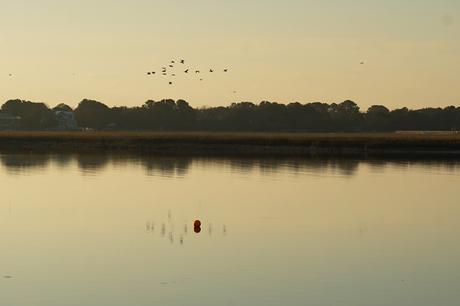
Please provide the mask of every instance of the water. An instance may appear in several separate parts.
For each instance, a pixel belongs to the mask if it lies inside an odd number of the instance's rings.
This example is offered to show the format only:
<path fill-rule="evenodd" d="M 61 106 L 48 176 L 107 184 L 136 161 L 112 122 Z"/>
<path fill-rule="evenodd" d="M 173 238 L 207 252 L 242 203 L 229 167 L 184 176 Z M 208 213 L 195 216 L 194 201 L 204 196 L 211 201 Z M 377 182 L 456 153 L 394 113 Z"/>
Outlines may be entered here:
<path fill-rule="evenodd" d="M 61 155 L 3 154 L 1 158 L 0 245 L 0 305 L 60 306 L 65 305 L 306 305 L 460 305 L 460 243 L 458 237 L 460 230 L 460 164 L 452 161 L 392 161 L 161 158 L 90 155 Z M 197 218 L 203 224 L 196 234 L 193 223 Z"/>

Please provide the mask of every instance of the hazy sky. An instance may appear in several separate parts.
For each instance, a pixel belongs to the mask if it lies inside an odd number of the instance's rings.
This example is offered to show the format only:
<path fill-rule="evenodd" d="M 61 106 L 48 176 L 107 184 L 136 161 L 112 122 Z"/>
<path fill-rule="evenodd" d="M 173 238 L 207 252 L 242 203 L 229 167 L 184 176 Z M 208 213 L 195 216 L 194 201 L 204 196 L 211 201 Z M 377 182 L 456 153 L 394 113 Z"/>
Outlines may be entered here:
<path fill-rule="evenodd" d="M 0 0 L 0 103 L 12 97 L 45 102 L 51 106 L 61 102 L 74 106 L 84 98 L 96 99 L 109 105 L 140 105 L 148 99 L 184 98 L 194 106 L 223 105 L 238 101 L 310 102 L 314 101 L 335 102 L 352 99 L 365 108 L 373 104 L 385 104 L 392 108 L 403 106 L 411 107 L 460 105 L 460 93 L 457 88 L 460 83 L 460 0 L 416 0 L 412 1 L 340 0 L 327 1 L 295 0 L 267 0 L 263 1 L 233 0 L 158 1 L 154 0 L 82 0 L 76 1 L 54 0 Z M 171 60 L 185 58 L 188 68 L 206 70 L 214 67 L 219 73 L 201 75 L 204 81 L 200 82 L 197 76 L 178 73 L 172 86 L 167 85 L 169 79 L 161 76 L 147 77 L 146 71 L 159 69 Z M 221 72 L 222 68 L 230 68 L 228 75 Z"/>

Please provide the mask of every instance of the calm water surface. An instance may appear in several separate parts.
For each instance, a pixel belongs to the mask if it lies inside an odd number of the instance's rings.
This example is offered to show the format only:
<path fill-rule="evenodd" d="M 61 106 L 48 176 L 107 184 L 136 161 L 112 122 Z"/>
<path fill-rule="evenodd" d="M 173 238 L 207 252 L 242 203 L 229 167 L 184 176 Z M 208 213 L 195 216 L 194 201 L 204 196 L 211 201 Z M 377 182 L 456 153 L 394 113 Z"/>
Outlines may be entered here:
<path fill-rule="evenodd" d="M 454 162 L 398 161 L 230 159 L 119 157 L 96 155 L 31 155 L 5 154 L 0 156 L 1 201 L 0 206 L 0 305 L 16 306 L 109 305 L 301 305 L 405 305 L 460 305 L 460 164 Z M 202 220 L 201 232 L 196 233 L 192 223 L 196 219 Z"/>

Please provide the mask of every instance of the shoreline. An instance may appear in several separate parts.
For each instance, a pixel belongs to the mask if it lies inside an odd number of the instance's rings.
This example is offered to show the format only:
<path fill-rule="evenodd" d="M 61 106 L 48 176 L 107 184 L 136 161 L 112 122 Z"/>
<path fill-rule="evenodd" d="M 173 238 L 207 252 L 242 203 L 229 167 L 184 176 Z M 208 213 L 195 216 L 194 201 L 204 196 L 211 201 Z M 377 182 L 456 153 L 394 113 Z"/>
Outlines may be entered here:
<path fill-rule="evenodd" d="M 146 154 L 162 155 L 249 156 L 295 156 L 299 157 L 318 156 L 399 156 L 406 157 L 415 156 L 460 158 L 460 135 L 455 133 L 422 133 L 418 134 L 404 133 L 256 133 L 184 132 L 46 132 L 36 132 L 12 131 L 10 132 L 0 132 L 0 151 L 33 152 L 48 152 L 52 153 L 67 152 L 86 152 L 90 151 L 139 153 Z"/>

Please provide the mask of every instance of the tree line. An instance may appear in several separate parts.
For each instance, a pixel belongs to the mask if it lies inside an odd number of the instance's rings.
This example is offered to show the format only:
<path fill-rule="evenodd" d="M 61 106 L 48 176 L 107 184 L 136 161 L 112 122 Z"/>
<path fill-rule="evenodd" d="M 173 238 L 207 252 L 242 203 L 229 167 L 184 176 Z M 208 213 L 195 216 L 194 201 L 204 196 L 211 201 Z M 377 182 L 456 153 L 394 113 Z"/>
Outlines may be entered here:
<path fill-rule="evenodd" d="M 49 130 L 55 128 L 58 122 L 56 116 L 57 111 L 72 112 L 79 127 L 97 130 L 118 130 L 177 131 L 282 132 L 388 132 L 410 130 L 449 131 L 460 129 L 460 107 L 409 109 L 405 107 L 391 110 L 382 105 L 373 105 L 363 112 L 355 102 L 349 100 L 339 103 L 325 103 L 317 102 L 301 104 L 297 102 L 286 104 L 264 101 L 258 104 L 247 102 L 232 103 L 228 106 L 193 108 L 186 101 L 166 99 L 159 101 L 149 100 L 140 106 L 130 107 L 110 107 L 98 101 L 84 99 L 75 109 L 63 104 L 51 109 L 46 104 L 20 100 L 11 100 L 2 105 L 1 112 L 20 117 L 19 130 Z"/>

